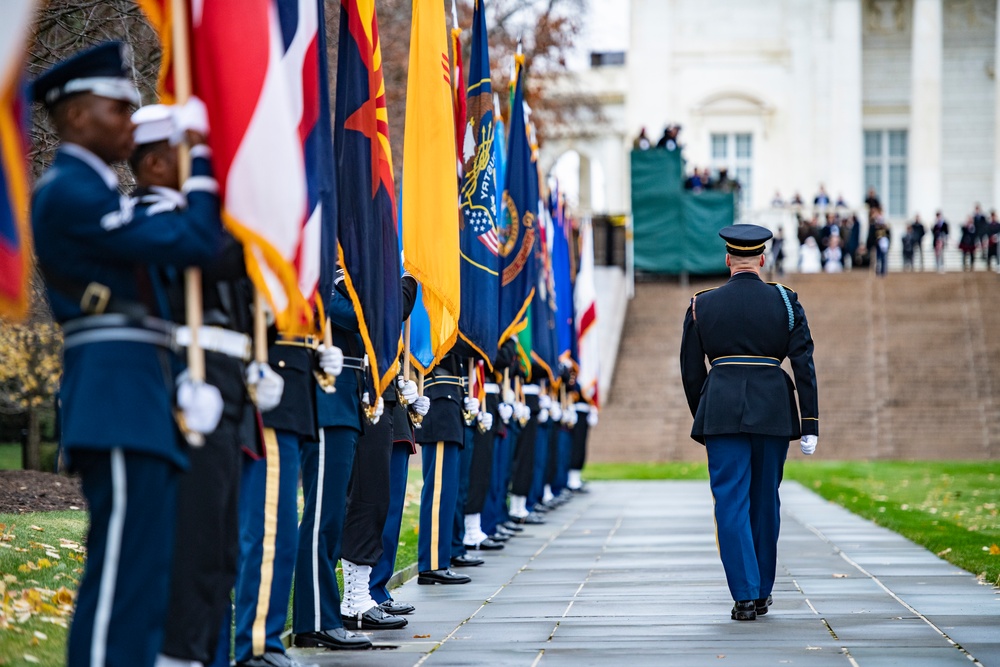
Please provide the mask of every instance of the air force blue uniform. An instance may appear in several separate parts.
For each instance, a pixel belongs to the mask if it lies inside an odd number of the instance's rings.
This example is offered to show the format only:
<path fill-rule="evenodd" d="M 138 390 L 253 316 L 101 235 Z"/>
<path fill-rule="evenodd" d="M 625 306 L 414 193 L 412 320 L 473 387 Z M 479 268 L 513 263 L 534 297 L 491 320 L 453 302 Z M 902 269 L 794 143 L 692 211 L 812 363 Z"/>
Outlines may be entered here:
<path fill-rule="evenodd" d="M 194 195 L 184 218 L 170 220 L 134 215 L 131 200 L 119 193 L 117 176 L 101 158 L 81 146 L 64 143 L 36 187 L 32 202 L 32 222 L 38 260 L 45 277 L 53 313 L 65 332 L 64 372 L 60 392 L 62 407 L 62 443 L 72 467 L 79 472 L 89 508 L 88 557 L 69 638 L 67 664 L 73 667 L 152 666 L 160 644 L 167 601 L 173 539 L 177 476 L 188 460 L 173 419 L 174 363 L 167 326 L 143 316 L 167 316 L 157 306 L 164 294 L 148 267 L 155 264 L 190 265 L 210 261 L 219 247 L 221 233 L 211 194 Z M 71 94 L 88 93 L 130 101 L 120 45 L 108 44 L 58 65 L 35 82 L 34 97 L 50 105 Z"/>
<path fill-rule="evenodd" d="M 733 599 L 739 601 L 764 599 L 770 594 L 774 582 L 780 506 L 778 492 L 789 441 L 804 435 L 818 435 L 818 405 L 812 341 L 805 313 L 794 292 L 785 286 L 764 283 L 755 272 L 736 272 L 724 286 L 694 295 L 685 318 L 680 360 L 684 389 L 694 421 L 691 436 L 706 446 L 715 507 L 719 547 Z M 779 364 L 788 357 L 795 377 L 795 385 Z M 797 410 L 794 391 L 799 394 Z M 730 242 L 730 254 L 736 254 Z"/>

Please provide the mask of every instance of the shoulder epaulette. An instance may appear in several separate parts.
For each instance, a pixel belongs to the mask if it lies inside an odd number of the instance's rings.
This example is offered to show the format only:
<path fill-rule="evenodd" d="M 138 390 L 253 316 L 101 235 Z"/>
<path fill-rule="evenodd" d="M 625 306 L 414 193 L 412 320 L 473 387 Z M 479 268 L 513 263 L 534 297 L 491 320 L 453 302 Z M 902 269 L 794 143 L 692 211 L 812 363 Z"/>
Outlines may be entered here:
<path fill-rule="evenodd" d="M 784 289 L 788 292 L 795 294 L 795 291 L 791 288 L 786 285 L 783 284 L 778 282 L 768 282 L 767 284 L 777 287 L 780 287 Z"/>
<path fill-rule="evenodd" d="M 790 333 L 793 330 L 795 322 L 794 315 L 794 311 L 788 296 L 788 292 L 795 293 L 789 288 L 780 283 L 774 282 L 769 284 L 775 286 L 785 304 L 788 316 L 788 329 Z"/>
<path fill-rule="evenodd" d="M 696 297 L 702 294 L 713 290 L 718 288 L 716 287 L 712 287 L 697 292 L 694 294 L 692 298 Z"/>

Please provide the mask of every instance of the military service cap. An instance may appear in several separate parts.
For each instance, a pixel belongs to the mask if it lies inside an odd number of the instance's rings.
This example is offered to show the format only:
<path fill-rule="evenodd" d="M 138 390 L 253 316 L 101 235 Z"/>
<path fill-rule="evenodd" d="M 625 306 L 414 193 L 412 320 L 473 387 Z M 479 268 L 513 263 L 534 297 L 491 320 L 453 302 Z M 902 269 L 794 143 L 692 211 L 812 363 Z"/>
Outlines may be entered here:
<path fill-rule="evenodd" d="M 726 249 L 728 254 L 736 256 L 754 256 L 764 253 L 766 242 L 772 238 L 773 234 L 767 228 L 752 224 L 736 224 L 724 228 L 718 233 L 726 242 Z"/>
<path fill-rule="evenodd" d="M 31 87 L 33 101 L 41 102 L 50 108 L 59 101 L 75 94 L 88 92 L 102 97 L 129 102 L 138 106 L 140 101 L 138 92 L 131 80 L 126 65 L 126 45 L 121 42 L 107 42 L 76 54 L 57 64 L 34 80 Z"/>

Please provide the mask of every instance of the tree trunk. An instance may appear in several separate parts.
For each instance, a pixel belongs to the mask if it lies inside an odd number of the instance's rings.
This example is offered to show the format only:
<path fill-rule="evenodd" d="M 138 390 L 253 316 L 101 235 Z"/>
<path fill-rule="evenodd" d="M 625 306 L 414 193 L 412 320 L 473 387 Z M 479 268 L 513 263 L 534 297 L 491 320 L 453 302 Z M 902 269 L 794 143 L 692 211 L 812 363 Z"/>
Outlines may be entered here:
<path fill-rule="evenodd" d="M 24 468 L 27 470 L 41 470 L 40 431 L 40 423 L 38 406 L 31 406 L 28 410 L 28 431 L 24 456 Z"/>

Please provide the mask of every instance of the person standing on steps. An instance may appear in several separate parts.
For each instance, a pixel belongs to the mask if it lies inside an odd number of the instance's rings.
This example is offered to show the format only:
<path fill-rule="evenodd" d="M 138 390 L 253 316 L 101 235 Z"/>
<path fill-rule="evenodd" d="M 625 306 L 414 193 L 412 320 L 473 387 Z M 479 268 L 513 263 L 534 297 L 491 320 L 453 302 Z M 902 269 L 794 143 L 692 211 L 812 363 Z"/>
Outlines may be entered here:
<path fill-rule="evenodd" d="M 760 277 L 766 244 L 772 232 L 760 226 L 743 224 L 726 227 L 718 233 L 726 242 L 726 263 L 732 274 L 726 285 L 694 294 L 685 317 L 680 354 L 681 375 L 686 396 L 694 421 L 691 436 L 706 447 L 720 553 L 734 605 L 730 614 L 733 620 L 749 621 L 768 612 L 775 575 L 780 516 L 779 486 L 790 440 L 801 438 L 801 451 L 808 456 L 815 452 L 818 435 L 818 404 L 812 340 L 805 314 L 795 292 L 782 285 L 765 283 Z M 791 361 L 795 385 L 779 365 L 786 356 Z M 793 391 L 799 392 L 798 411 Z"/>

